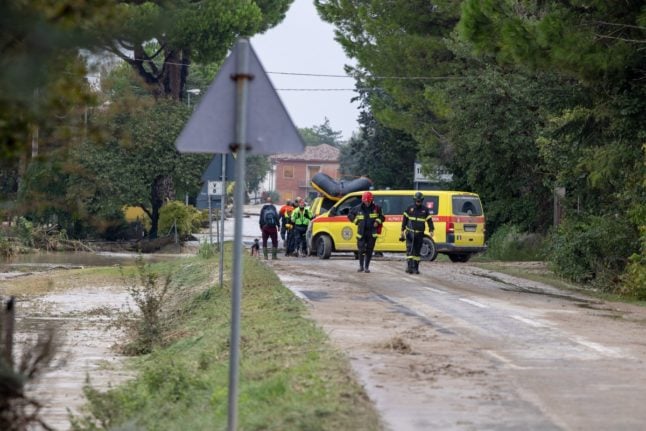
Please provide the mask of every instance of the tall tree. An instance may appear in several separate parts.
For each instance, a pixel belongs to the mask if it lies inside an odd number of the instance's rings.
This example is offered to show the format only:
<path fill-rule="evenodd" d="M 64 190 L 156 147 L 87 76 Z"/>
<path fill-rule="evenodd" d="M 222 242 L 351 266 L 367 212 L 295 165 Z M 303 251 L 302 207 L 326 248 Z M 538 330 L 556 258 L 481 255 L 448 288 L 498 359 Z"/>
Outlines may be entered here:
<path fill-rule="evenodd" d="M 372 113 L 384 126 L 401 130 L 407 133 L 422 145 L 438 146 L 444 142 L 443 122 L 431 108 L 430 102 L 436 95 L 433 85 L 459 73 L 462 67 L 446 44 L 446 40 L 459 19 L 459 0 L 442 0 L 430 2 L 426 0 L 395 0 L 391 1 L 375 0 L 314 0 L 321 17 L 336 26 L 336 38 L 349 56 L 357 60 L 357 67 L 347 69 L 356 77 L 359 89 L 371 90 L 374 94 L 369 101 Z"/>
<path fill-rule="evenodd" d="M 143 104 L 134 105 L 128 110 L 121 106 L 99 113 L 96 118 L 105 128 L 107 136 L 99 142 L 89 142 L 77 151 L 76 161 L 83 169 L 70 186 L 70 192 L 83 197 L 85 205 L 91 213 L 109 212 L 127 205 L 141 207 L 151 220 L 150 237 L 155 238 L 158 233 L 159 210 L 166 200 L 175 198 L 175 189 L 195 195 L 201 186 L 201 175 L 211 159 L 206 155 L 192 155 L 180 154 L 175 147 L 175 141 L 189 115 L 186 105 L 171 101 L 149 101 Z"/>
<path fill-rule="evenodd" d="M 557 1 L 527 2 L 520 8 L 508 2 L 480 1 L 468 0 L 464 5 L 460 31 L 463 37 L 471 41 L 478 52 L 493 55 L 500 64 L 517 64 L 531 70 L 553 70 L 577 80 L 589 97 L 553 116 L 539 141 L 542 153 L 555 183 L 568 188 L 574 196 L 584 197 L 584 204 L 588 210 L 616 212 L 618 208 L 629 209 L 642 204 L 646 197 L 642 182 L 646 172 L 643 147 L 646 134 L 646 88 L 642 82 L 646 77 L 646 60 L 641 47 L 646 41 L 646 12 L 641 1 L 625 1 L 620 5 L 604 1 L 589 1 L 584 7 L 576 2 L 567 5 Z"/>
<path fill-rule="evenodd" d="M 417 151 L 417 143 L 407 134 L 398 130 L 385 127 L 366 110 L 360 114 L 359 119 L 360 129 L 359 133 L 352 137 L 347 145 L 341 146 L 340 164 L 342 177 L 351 178 L 365 176 L 371 179 L 376 188 L 382 188 L 405 189 L 412 188 L 414 167 Z"/>
<path fill-rule="evenodd" d="M 300 128 L 299 131 L 306 145 L 310 146 L 313 145 L 327 144 L 339 148 L 342 144 L 342 131 L 334 131 L 327 116 L 321 125 L 303 128 Z"/>
<path fill-rule="evenodd" d="M 573 262 L 586 273 L 616 281 L 631 252 L 640 253 L 639 246 L 634 239 L 641 230 L 641 245 L 646 244 L 646 145 L 646 87 L 643 83 L 646 76 L 646 58 L 643 54 L 643 46 L 646 41 L 646 11 L 642 1 L 609 2 L 598 0 L 581 2 L 539 1 L 522 3 L 466 0 L 459 28 L 461 36 L 472 43 L 478 53 L 493 56 L 502 66 L 517 65 L 529 70 L 549 70 L 576 79 L 586 96 L 551 116 L 537 140 L 551 186 L 561 186 L 566 188 L 566 224 L 557 234 L 565 237 L 560 253 L 572 253 L 565 259 L 556 259 L 564 266 Z M 629 272 L 637 278 L 646 274 L 646 261 L 642 247 L 641 258 L 631 260 L 634 266 Z M 595 239 L 603 236 L 608 224 L 623 228 L 612 232 L 613 238 L 604 238 L 596 244 Z M 597 252 L 618 236 L 625 247 L 613 247 Z M 593 252 L 576 249 L 582 244 Z M 561 270 L 572 270 L 561 265 Z"/>
<path fill-rule="evenodd" d="M 266 30 L 283 20 L 292 0 L 208 0 L 202 1 L 181 0 L 148 2 L 134 1 L 124 1 L 118 6 L 122 17 L 118 22 L 111 23 L 108 34 L 115 34 L 119 36 L 103 38 L 105 48 L 125 61 L 139 74 L 155 97 L 164 97 L 180 100 L 186 97 L 185 87 L 190 65 L 194 62 L 203 63 L 220 63 L 238 36 L 249 36 Z"/>

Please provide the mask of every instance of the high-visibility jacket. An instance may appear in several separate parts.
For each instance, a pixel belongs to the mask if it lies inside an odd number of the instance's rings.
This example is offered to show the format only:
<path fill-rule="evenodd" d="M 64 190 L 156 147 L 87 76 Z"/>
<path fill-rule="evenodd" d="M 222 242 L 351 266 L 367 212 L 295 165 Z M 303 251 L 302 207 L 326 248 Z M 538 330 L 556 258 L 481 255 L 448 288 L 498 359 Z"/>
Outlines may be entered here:
<path fill-rule="evenodd" d="M 357 238 L 360 239 L 366 236 L 371 236 L 376 238 L 381 231 L 382 224 L 385 218 L 380 207 L 373 202 L 367 206 L 362 203 L 352 208 L 348 215 L 348 219 L 352 222 L 357 225 Z"/>
<path fill-rule="evenodd" d="M 299 226 L 307 226 L 313 217 L 311 212 L 308 207 L 297 207 L 292 211 L 291 218 L 294 225 Z"/>
<path fill-rule="evenodd" d="M 417 206 L 416 204 L 412 204 L 404 211 L 403 216 L 401 229 L 418 234 L 423 234 L 427 223 L 430 232 L 434 232 L 434 227 L 431 214 L 429 210 L 426 206 L 422 205 Z"/>

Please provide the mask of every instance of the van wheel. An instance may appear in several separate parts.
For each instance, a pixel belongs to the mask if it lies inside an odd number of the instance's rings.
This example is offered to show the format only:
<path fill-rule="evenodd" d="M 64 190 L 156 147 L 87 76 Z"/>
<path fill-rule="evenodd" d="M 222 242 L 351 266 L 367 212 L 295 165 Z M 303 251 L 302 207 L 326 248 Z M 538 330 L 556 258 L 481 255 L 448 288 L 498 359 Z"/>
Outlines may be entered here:
<path fill-rule="evenodd" d="M 354 260 L 358 260 L 359 259 L 359 255 L 358 251 L 354 251 L 356 252 L 353 252 L 354 258 Z"/>
<path fill-rule="evenodd" d="M 471 257 L 471 254 L 467 253 L 462 253 L 464 254 L 450 254 L 448 255 L 449 259 L 453 262 L 459 262 L 463 263 L 468 261 Z"/>
<path fill-rule="evenodd" d="M 424 237 L 420 251 L 420 256 L 421 260 L 426 261 L 434 261 L 436 258 L 438 253 L 435 244 L 432 239 L 428 238 L 429 237 Z"/>
<path fill-rule="evenodd" d="M 332 243 L 331 238 L 327 235 L 322 235 L 317 238 L 316 243 L 316 255 L 321 259 L 329 259 L 332 251 Z"/>

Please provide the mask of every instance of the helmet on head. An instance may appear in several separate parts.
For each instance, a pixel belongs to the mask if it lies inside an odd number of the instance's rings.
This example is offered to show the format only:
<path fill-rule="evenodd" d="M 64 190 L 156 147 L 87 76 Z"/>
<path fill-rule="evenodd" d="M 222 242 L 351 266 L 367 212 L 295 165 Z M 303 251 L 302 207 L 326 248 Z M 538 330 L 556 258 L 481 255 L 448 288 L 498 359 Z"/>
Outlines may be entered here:
<path fill-rule="evenodd" d="M 416 192 L 414 196 L 414 200 L 416 201 L 420 201 L 424 199 L 424 197 L 422 193 L 420 192 Z"/>
<path fill-rule="evenodd" d="M 373 201 L 373 195 L 371 192 L 367 191 L 362 194 L 361 202 L 369 204 Z"/>

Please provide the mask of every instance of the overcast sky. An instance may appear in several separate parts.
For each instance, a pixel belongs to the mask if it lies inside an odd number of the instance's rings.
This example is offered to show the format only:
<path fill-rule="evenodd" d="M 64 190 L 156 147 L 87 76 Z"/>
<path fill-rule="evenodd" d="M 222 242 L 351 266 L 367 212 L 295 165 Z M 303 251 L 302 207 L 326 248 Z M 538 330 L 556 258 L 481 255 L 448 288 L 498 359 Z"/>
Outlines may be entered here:
<path fill-rule="evenodd" d="M 295 0 L 282 23 L 263 34 L 252 38 L 251 43 L 263 66 L 296 126 L 300 128 L 322 125 L 327 116 L 333 130 L 341 131 L 345 140 L 349 139 L 354 131 L 358 130 L 357 118 L 359 113 L 357 104 L 350 101 L 356 94 L 352 91 L 289 91 L 285 89 L 354 89 L 354 80 L 350 78 L 341 78 L 283 75 L 270 72 L 298 73 L 332 75 L 345 75 L 343 68 L 344 64 L 354 64 L 346 56 L 340 45 L 334 39 L 333 26 L 321 20 L 311 0 Z"/>

